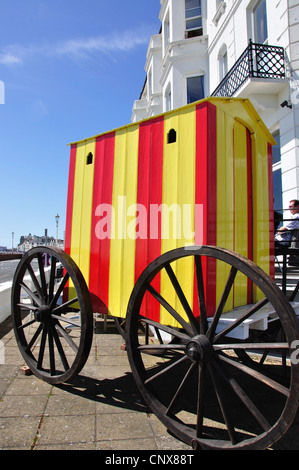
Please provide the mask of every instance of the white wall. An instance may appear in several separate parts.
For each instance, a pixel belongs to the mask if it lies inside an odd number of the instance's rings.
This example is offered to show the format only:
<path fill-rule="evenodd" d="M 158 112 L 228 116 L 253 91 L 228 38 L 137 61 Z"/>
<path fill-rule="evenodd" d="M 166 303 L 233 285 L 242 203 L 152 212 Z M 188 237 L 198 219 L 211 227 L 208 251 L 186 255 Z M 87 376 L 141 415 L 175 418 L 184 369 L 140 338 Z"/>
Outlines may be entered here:
<path fill-rule="evenodd" d="M 219 53 L 227 47 L 228 71 L 247 47 L 250 38 L 254 39 L 252 12 L 258 0 L 227 0 L 220 2 L 213 0 L 203 0 L 203 28 L 204 36 L 185 40 L 185 0 L 161 0 L 160 18 L 162 26 L 167 17 L 169 20 L 169 44 L 165 44 L 165 37 L 160 38 L 160 47 L 154 48 L 152 39 L 146 65 L 146 71 L 153 70 L 153 97 L 147 96 L 147 100 L 134 103 L 139 107 L 137 112 L 133 113 L 133 120 L 140 119 L 165 111 L 165 92 L 171 85 L 172 107 L 176 108 L 186 104 L 187 97 L 186 82 L 187 77 L 205 75 L 205 93 L 208 97 L 219 84 L 220 77 L 219 64 Z M 239 92 L 239 96 L 249 97 L 265 123 L 272 133 L 279 130 L 281 139 L 281 162 L 283 189 L 283 206 L 288 207 L 289 198 L 299 198 L 299 41 L 299 0 L 267 0 L 268 36 L 268 44 L 284 47 L 289 65 L 289 77 L 293 80 L 278 81 L 274 80 L 250 82 Z M 293 109 L 279 106 L 286 100 L 290 101 L 293 97 Z"/>

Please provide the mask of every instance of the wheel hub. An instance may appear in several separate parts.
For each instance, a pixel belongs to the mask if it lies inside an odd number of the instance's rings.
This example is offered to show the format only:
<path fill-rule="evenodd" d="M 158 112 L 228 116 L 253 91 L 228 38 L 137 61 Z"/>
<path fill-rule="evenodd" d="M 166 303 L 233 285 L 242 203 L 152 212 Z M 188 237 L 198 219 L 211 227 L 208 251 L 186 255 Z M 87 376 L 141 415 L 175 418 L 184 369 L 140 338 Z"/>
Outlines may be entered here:
<path fill-rule="evenodd" d="M 50 308 L 46 305 L 43 305 L 37 309 L 34 314 L 34 316 L 37 321 L 45 323 L 50 318 L 51 312 Z"/>
<path fill-rule="evenodd" d="M 214 350 L 212 345 L 206 336 L 202 335 L 197 335 L 187 344 L 186 349 L 186 354 L 189 359 L 193 362 L 197 363 L 201 361 L 206 362 L 210 360 L 214 354 Z"/>

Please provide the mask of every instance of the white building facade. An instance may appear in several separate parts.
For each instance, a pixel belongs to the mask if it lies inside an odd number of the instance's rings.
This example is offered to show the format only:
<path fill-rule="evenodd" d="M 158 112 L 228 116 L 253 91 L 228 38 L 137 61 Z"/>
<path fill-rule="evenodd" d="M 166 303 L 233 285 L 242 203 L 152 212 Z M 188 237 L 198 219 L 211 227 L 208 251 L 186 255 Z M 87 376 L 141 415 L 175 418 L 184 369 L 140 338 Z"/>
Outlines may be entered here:
<path fill-rule="evenodd" d="M 161 5 L 159 17 L 161 22 L 161 32 L 150 39 L 145 65 L 146 80 L 139 100 L 135 101 L 131 120 L 135 122 L 210 96 L 248 97 L 273 135 L 277 143 L 273 149 L 274 209 L 288 208 L 289 200 L 294 198 L 299 199 L 299 0 L 160 0 Z"/>

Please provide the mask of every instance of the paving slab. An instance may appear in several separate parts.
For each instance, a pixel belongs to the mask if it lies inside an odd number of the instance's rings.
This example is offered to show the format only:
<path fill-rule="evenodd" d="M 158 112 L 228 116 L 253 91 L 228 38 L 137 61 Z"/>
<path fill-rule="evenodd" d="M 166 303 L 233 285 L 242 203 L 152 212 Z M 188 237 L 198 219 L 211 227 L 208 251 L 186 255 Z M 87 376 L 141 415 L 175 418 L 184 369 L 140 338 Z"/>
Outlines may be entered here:
<path fill-rule="evenodd" d="M 23 375 L 20 370 L 24 363 L 15 341 L 10 318 L 0 326 L 0 339 L 5 346 L 5 363 L 0 365 L 0 450 L 83 450 L 106 451 L 144 451 L 193 452 L 191 448 L 170 434 L 158 419 L 144 404 L 133 378 L 126 352 L 121 349 L 123 340 L 113 325 L 109 325 L 105 333 L 102 325 L 97 325 L 90 355 L 85 366 L 79 375 L 73 382 L 57 386 L 50 385 L 38 379 L 33 375 Z M 271 447 L 275 450 L 299 450 L 299 420 L 298 417 L 289 432 L 276 444 Z"/>
<path fill-rule="evenodd" d="M 143 403 L 136 386 L 131 372 L 126 352 L 121 349 L 123 340 L 113 325 L 109 325 L 106 333 L 102 324 L 96 330 L 90 355 L 84 368 L 74 382 L 56 386 L 49 385 L 32 375 L 24 375 L 21 371 L 24 362 L 16 343 L 12 328 L 11 320 L 7 319 L 0 327 L 0 338 L 5 349 L 5 363 L 0 365 L 0 450 L 91 450 L 116 451 L 173 449 L 191 451 L 190 447 L 171 436 L 155 416 L 151 414 Z"/>

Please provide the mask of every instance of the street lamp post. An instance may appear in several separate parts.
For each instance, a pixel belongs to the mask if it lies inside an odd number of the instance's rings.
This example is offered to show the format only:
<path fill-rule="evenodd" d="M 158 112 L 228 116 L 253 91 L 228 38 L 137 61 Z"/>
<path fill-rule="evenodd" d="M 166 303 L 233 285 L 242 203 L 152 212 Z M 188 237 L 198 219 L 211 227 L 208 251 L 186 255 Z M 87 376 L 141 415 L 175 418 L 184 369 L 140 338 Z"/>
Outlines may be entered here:
<path fill-rule="evenodd" d="M 58 225 L 60 217 L 58 214 L 55 216 L 56 224 L 56 246 L 58 246 Z"/>

